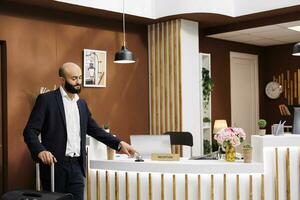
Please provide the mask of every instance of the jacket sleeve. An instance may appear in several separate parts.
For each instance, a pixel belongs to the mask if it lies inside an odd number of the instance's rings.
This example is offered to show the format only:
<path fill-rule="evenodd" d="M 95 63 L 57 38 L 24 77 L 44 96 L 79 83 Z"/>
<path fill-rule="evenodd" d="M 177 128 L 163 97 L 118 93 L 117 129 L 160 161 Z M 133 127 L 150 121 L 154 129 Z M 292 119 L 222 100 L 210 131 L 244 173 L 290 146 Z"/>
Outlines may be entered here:
<path fill-rule="evenodd" d="M 39 95 L 36 100 L 35 104 L 31 113 L 29 119 L 25 128 L 23 132 L 24 140 L 28 147 L 34 160 L 38 160 L 38 159 L 37 155 L 42 151 L 46 150 L 44 146 L 41 143 L 38 137 L 40 135 L 45 120 L 47 105 L 45 98 L 45 96 L 41 95 Z"/>
<path fill-rule="evenodd" d="M 95 120 L 93 119 L 88 107 L 85 102 L 84 102 L 86 106 L 88 117 L 87 130 L 87 134 L 91 136 L 97 140 L 114 149 L 117 150 L 119 145 L 120 141 L 117 137 L 113 136 L 113 134 L 106 132 L 103 128 L 99 127 Z"/>

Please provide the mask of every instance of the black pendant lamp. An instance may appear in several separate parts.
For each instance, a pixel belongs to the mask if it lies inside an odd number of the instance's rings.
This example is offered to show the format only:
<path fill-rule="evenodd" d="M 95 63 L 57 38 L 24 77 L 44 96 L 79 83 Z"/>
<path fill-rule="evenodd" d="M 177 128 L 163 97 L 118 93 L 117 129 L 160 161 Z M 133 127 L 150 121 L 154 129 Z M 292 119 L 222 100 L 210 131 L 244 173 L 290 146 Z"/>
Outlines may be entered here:
<path fill-rule="evenodd" d="M 123 0 L 123 44 L 120 51 L 115 54 L 115 56 L 114 63 L 123 64 L 135 63 L 134 56 L 132 52 L 128 50 L 126 46 L 125 29 L 125 22 L 124 1 L 126 0 Z"/>
<path fill-rule="evenodd" d="M 293 52 L 292 55 L 295 56 L 300 56 L 300 42 L 299 42 L 295 44 L 293 48 Z"/>

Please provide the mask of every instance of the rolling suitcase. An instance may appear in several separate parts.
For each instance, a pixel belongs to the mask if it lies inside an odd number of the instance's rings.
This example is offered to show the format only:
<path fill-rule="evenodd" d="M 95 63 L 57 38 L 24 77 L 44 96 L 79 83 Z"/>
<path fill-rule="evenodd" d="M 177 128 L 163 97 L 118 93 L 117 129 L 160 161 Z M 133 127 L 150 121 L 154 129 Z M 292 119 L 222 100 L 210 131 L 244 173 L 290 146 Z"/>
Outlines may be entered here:
<path fill-rule="evenodd" d="M 40 172 L 39 165 L 37 162 L 36 167 L 36 191 L 34 190 L 17 190 L 8 192 L 3 195 L 2 194 L 1 200 L 73 200 L 73 198 L 72 194 L 66 194 L 58 193 L 54 192 L 54 164 L 51 165 L 51 192 L 44 191 L 40 191 Z"/>

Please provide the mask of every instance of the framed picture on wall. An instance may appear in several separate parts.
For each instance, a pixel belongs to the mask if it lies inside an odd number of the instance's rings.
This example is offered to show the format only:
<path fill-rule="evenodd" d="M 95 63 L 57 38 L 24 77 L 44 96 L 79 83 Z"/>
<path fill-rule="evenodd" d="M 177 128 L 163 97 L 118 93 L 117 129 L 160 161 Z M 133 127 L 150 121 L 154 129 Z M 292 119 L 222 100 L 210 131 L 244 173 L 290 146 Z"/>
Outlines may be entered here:
<path fill-rule="evenodd" d="M 83 78 L 83 86 L 86 87 L 106 87 L 106 51 L 94 50 L 88 49 L 84 49 L 83 52 Z"/>

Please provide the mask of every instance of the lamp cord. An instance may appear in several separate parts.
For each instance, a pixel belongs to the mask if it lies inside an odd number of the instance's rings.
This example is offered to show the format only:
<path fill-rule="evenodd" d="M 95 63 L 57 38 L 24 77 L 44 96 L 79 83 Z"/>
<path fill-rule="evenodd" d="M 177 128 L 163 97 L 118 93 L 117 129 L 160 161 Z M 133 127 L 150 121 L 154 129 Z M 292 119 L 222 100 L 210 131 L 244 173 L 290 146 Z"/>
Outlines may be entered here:
<path fill-rule="evenodd" d="M 124 6 L 125 8 L 125 2 L 124 4 L 125 0 L 123 0 L 123 45 L 125 48 L 126 44 L 125 40 L 126 42 L 125 38 L 126 40 L 125 35 L 125 11 Z"/>

